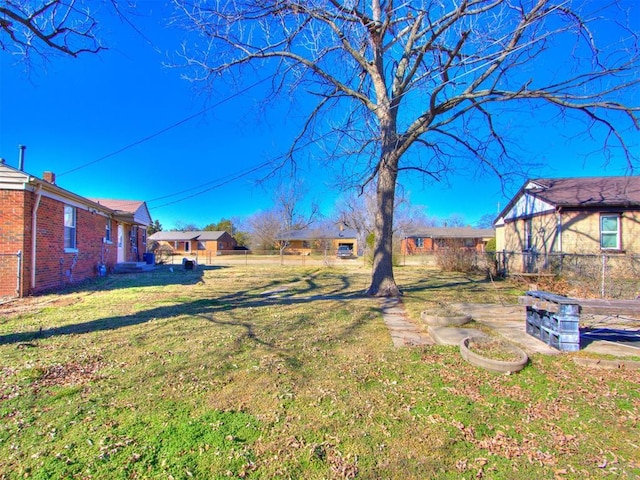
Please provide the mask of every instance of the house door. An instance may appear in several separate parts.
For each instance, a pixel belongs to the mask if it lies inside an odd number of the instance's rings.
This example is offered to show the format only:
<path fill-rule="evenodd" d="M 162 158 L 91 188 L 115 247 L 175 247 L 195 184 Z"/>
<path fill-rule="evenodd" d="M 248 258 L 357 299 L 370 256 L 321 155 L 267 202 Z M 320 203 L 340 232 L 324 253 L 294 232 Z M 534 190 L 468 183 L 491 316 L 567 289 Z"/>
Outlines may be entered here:
<path fill-rule="evenodd" d="M 125 261 L 124 235 L 124 228 L 122 224 L 118 224 L 117 231 L 117 263 L 121 263 Z"/>

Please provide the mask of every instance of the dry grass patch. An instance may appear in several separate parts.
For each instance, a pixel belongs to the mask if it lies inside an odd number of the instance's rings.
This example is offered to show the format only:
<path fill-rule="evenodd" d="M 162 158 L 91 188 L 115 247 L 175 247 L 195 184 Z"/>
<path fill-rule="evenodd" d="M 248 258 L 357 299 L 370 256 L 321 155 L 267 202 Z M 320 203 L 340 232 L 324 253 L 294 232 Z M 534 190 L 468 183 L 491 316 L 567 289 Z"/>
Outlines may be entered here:
<path fill-rule="evenodd" d="M 368 280 L 368 268 L 232 267 L 188 271 L 163 269 L 139 276 L 108 277 L 90 288 L 61 295 L 61 303 L 0 317 L 0 478 L 463 478 L 583 478 L 607 475 L 631 478 L 640 474 L 638 462 L 639 372 L 588 370 L 576 367 L 568 355 L 532 358 L 531 365 L 517 375 L 502 376 L 484 372 L 464 362 L 454 347 L 394 348 L 380 314 L 380 301 L 361 296 Z M 406 293 L 403 301 L 416 320 L 427 302 L 473 301 L 490 297 L 506 301 L 513 298 L 510 284 L 493 284 L 480 278 L 440 274 L 402 267 L 397 276 Z"/>

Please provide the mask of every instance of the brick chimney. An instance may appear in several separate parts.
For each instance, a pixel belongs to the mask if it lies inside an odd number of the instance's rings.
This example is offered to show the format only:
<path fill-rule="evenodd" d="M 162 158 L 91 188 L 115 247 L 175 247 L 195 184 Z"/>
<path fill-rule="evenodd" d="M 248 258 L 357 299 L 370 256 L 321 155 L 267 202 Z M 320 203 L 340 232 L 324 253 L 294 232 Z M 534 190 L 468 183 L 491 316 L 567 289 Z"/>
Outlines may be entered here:
<path fill-rule="evenodd" d="M 56 174 L 50 171 L 45 171 L 43 174 L 43 180 L 47 182 L 55 185 L 56 181 Z"/>

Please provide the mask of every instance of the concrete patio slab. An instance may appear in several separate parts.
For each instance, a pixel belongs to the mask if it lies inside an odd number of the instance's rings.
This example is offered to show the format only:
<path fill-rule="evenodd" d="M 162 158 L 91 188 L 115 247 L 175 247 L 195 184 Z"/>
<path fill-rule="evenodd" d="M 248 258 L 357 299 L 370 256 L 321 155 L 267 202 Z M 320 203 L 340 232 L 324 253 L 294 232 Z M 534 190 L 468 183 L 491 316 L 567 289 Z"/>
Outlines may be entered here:
<path fill-rule="evenodd" d="M 469 337 L 486 337 L 487 335 L 483 332 L 477 329 L 472 328 L 450 327 L 429 327 L 428 330 L 429 334 L 437 344 L 446 345 L 458 346 L 463 339 Z"/>
<path fill-rule="evenodd" d="M 518 345 L 529 354 L 533 353 L 552 354 L 560 354 L 561 352 L 530 335 L 526 333 L 525 307 L 517 305 L 481 304 L 472 304 L 460 303 L 453 306 L 472 316 L 475 321 L 483 324 Z M 584 342 L 580 351 L 590 353 L 607 354 L 620 357 L 631 356 L 640 356 L 640 348 L 629 345 L 594 338 L 590 338 L 588 342 Z M 610 319 L 606 323 L 614 328 L 616 320 Z M 590 320 L 590 324 L 595 321 Z M 581 328 L 583 323 L 581 319 Z"/>

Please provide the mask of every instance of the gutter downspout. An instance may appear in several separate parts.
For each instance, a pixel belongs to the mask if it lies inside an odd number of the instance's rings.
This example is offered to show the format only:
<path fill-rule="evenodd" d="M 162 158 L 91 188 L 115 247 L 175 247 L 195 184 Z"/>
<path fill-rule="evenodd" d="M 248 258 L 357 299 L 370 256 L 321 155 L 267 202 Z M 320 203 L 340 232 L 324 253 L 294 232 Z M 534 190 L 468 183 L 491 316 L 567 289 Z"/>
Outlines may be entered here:
<path fill-rule="evenodd" d="M 17 257 L 18 266 L 17 271 L 17 277 L 16 292 L 18 297 L 22 297 L 22 250 L 19 250 L 16 255 Z"/>
<path fill-rule="evenodd" d="M 32 214 L 32 226 L 31 259 L 31 290 L 35 289 L 36 285 L 36 261 L 37 239 L 37 214 L 42 194 L 41 192 L 42 188 L 42 184 L 39 184 L 36 193 L 36 199 Z"/>

